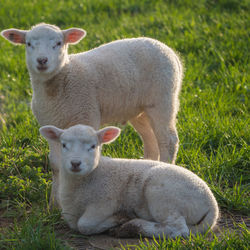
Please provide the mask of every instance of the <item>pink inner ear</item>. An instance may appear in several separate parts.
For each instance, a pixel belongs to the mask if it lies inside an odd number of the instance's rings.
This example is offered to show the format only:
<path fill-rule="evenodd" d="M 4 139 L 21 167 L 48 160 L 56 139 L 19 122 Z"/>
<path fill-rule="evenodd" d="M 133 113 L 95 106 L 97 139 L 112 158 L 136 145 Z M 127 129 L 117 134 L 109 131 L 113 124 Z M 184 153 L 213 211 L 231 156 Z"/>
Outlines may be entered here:
<path fill-rule="evenodd" d="M 48 137 L 51 139 L 57 139 L 58 137 L 58 135 L 52 130 L 47 130 L 46 132 Z"/>
<path fill-rule="evenodd" d="M 79 31 L 75 30 L 77 31 L 71 31 L 68 35 L 66 39 L 66 42 L 69 43 L 74 43 L 78 41 L 84 34 L 82 31 Z"/>
<path fill-rule="evenodd" d="M 114 129 L 110 129 L 108 130 L 104 133 L 104 134 L 102 138 L 102 143 L 108 142 L 112 140 L 116 137 L 119 132 L 118 130 Z"/>
<path fill-rule="evenodd" d="M 25 43 L 24 35 L 18 32 L 12 31 L 6 31 L 5 33 L 4 31 L 4 36 L 11 41 L 15 43 Z"/>

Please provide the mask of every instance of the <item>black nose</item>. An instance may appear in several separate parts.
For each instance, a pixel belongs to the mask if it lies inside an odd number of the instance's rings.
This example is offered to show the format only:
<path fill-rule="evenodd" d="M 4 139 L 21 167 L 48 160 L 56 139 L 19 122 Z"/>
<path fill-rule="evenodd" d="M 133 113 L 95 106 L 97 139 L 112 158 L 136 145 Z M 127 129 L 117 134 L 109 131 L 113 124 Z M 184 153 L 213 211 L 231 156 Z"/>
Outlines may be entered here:
<path fill-rule="evenodd" d="M 71 162 L 72 168 L 76 169 L 81 165 L 81 161 L 77 160 L 72 160 Z"/>
<path fill-rule="evenodd" d="M 37 58 L 37 62 L 41 65 L 45 65 L 47 63 L 48 59 L 47 57 L 39 57 L 41 58 Z"/>

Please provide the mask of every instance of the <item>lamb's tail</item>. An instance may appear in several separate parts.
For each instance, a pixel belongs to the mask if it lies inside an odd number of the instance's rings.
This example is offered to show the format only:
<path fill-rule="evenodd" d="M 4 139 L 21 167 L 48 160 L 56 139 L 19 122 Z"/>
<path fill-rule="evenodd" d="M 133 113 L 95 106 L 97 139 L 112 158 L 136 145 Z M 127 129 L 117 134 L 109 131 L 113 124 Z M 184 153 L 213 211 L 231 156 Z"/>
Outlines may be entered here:
<path fill-rule="evenodd" d="M 208 210 L 196 223 L 192 225 L 188 225 L 189 230 L 194 234 L 200 233 L 203 234 L 209 229 L 213 229 L 214 225 L 215 226 L 219 216 L 219 210 L 217 204 L 215 205 L 217 206 L 211 206 Z"/>

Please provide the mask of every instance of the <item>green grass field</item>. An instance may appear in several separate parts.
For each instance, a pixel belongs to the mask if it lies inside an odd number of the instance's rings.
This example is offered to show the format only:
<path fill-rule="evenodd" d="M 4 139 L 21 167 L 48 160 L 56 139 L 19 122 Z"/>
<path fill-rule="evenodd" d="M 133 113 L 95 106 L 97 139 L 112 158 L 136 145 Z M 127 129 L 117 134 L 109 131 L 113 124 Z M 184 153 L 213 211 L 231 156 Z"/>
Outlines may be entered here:
<path fill-rule="evenodd" d="M 250 135 L 249 124 L 249 71 L 250 17 L 249 19 L 250 1 L 246 0 L 120 0 L 63 0 L 59 1 L 47 0 L 6 0 L 0 2 L 0 30 L 11 28 L 27 29 L 40 22 L 55 24 L 64 29 L 74 26 L 87 30 L 87 36 L 79 44 L 70 47 L 69 52 L 74 53 L 93 48 L 107 42 L 123 38 L 146 36 L 160 40 L 179 52 L 185 66 L 185 72 L 180 99 L 180 110 L 178 114 L 178 129 L 180 141 L 177 164 L 186 167 L 206 181 L 213 192 L 221 209 L 243 215 L 250 215 L 250 194 L 249 181 L 250 177 L 249 150 Z M 0 249 L 68 249 L 64 242 L 56 237 L 55 226 L 62 222 L 58 211 L 48 211 L 48 202 L 51 180 L 51 174 L 48 162 L 48 147 L 46 141 L 38 133 L 39 126 L 32 113 L 30 107 L 32 92 L 25 63 L 25 46 L 14 46 L 0 37 L 0 217 Z M 215 237 L 198 236 L 187 239 L 163 240 L 149 244 L 143 243 L 137 249 L 250 249 L 249 230 L 242 223 L 242 234 L 238 234 L 227 232 L 219 238 Z M 116 142 L 104 147 L 103 154 L 114 157 L 139 158 L 143 156 L 143 146 L 138 136 L 130 125 L 122 127 L 123 133 Z"/>

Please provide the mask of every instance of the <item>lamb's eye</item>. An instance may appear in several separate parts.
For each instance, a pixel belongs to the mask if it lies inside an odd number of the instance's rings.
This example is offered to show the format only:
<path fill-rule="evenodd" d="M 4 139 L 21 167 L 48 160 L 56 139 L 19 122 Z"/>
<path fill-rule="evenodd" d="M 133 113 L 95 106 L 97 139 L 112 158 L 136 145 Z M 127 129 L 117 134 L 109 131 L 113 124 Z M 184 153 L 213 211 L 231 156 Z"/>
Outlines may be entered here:
<path fill-rule="evenodd" d="M 29 43 L 28 41 L 27 46 L 30 47 L 31 45 L 30 41 Z"/>
<path fill-rule="evenodd" d="M 66 144 L 64 143 L 62 143 L 62 147 L 65 148 L 66 148 Z"/>
<path fill-rule="evenodd" d="M 94 143 L 90 148 L 89 150 L 92 150 L 96 148 L 96 145 Z"/>
<path fill-rule="evenodd" d="M 61 40 L 60 42 L 57 42 L 56 45 L 53 46 L 53 49 L 57 48 L 55 47 L 60 47 L 62 44 Z"/>

